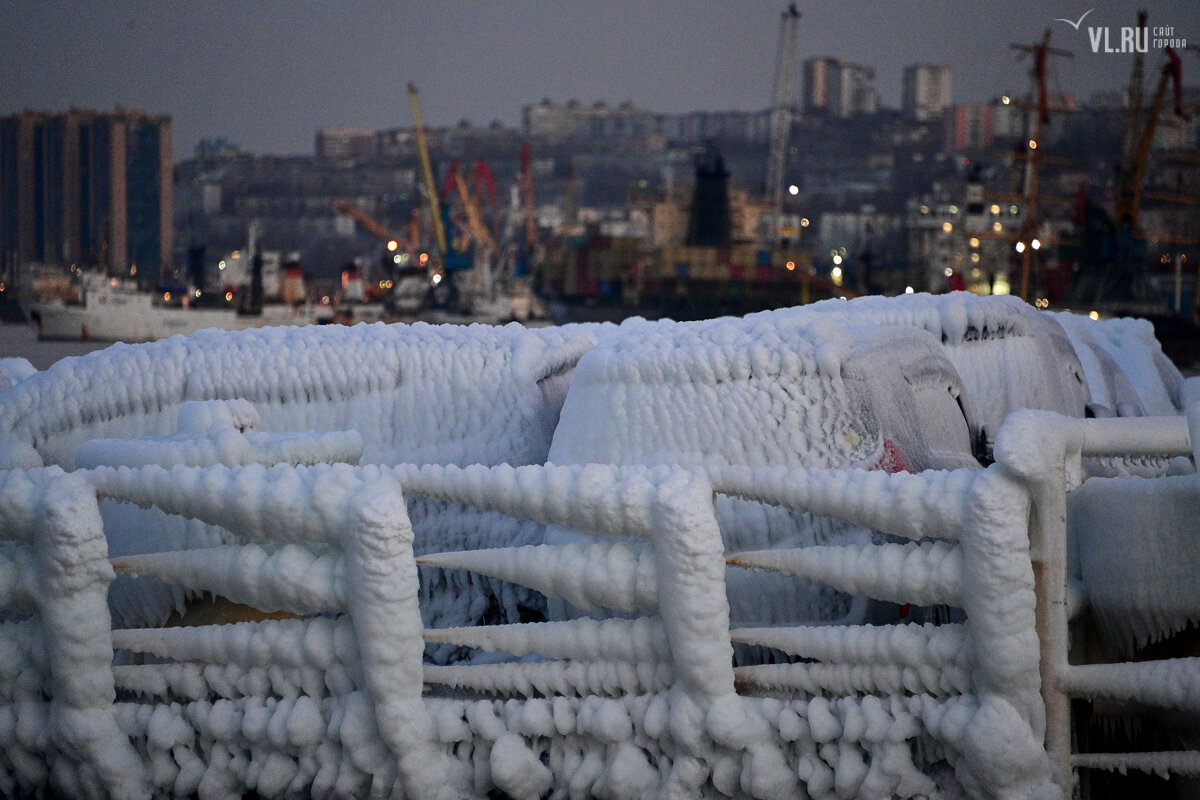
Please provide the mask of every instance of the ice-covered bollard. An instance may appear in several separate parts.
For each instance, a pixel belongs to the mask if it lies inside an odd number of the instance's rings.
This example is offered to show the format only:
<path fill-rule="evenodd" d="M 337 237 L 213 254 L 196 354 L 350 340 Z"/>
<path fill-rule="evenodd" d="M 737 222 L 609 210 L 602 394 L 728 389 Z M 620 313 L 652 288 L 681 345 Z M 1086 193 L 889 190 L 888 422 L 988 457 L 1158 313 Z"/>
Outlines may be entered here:
<path fill-rule="evenodd" d="M 198 466 L 290 463 L 296 465 L 339 462 L 357 464 L 363 452 L 364 442 L 361 434 L 354 430 L 325 433 L 276 433 L 256 432 L 260 417 L 252 404 L 244 399 L 209 401 L 188 401 L 180 406 L 176 433 L 170 436 L 138 439 L 93 439 L 82 444 L 74 454 L 77 468 L 92 468 L 102 466 Z"/>

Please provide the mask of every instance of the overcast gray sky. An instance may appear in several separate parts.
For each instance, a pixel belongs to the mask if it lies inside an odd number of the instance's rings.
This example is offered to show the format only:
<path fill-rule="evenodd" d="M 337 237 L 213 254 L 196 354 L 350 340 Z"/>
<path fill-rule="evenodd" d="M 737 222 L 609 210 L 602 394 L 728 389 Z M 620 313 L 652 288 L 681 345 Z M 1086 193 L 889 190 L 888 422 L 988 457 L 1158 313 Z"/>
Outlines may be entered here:
<path fill-rule="evenodd" d="M 404 85 L 411 80 L 421 88 L 422 110 L 432 126 L 459 121 L 519 123 L 521 107 L 543 99 L 624 102 L 664 112 L 766 108 L 769 103 L 782 0 L 425 0 L 410 2 L 307 0 L 0 0 L 0 115 L 26 109 L 111 108 L 118 104 L 173 116 L 176 152 L 187 157 L 200 137 L 224 137 L 256 153 L 310 153 L 315 130 L 324 126 L 398 127 L 412 125 Z M 1108 0 L 828 0 L 799 3 L 799 59 L 827 55 L 875 66 L 882 103 L 899 105 L 902 66 L 921 61 L 950 65 L 956 103 L 1027 91 L 1029 60 L 1019 61 L 1009 42 L 1034 42 L 1050 26 L 1054 45 L 1074 51 L 1075 59 L 1053 59 L 1050 88 L 1087 96 L 1126 85 L 1132 56 L 1091 51 L 1088 28 L 1109 28 L 1115 46 L 1120 26 L 1133 24 L 1138 5 L 1149 8 L 1151 26 L 1172 26 L 1174 35 L 1200 45 L 1198 0 L 1147 0 L 1141 4 Z M 1185 54 L 1185 84 L 1200 85 L 1200 57 Z M 1077 31 L 1055 17 L 1076 19 L 1091 9 Z M 1146 72 L 1162 58 L 1151 53 Z"/>

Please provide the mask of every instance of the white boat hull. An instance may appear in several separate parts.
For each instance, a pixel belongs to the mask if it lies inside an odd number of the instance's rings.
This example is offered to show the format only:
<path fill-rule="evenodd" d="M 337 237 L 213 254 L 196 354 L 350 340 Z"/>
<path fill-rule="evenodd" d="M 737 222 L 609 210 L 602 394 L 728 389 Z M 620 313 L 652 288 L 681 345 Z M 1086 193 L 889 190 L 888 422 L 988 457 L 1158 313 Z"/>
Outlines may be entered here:
<path fill-rule="evenodd" d="M 155 306 L 146 299 L 133 295 L 113 295 L 85 306 L 54 302 L 33 305 L 30 317 L 41 339 L 106 341 L 134 343 L 152 341 L 178 334 L 189 335 L 205 328 L 235 330 L 272 325 L 297 325 L 311 323 L 314 319 L 302 309 L 297 310 L 287 307 L 269 310 L 260 315 L 240 315 L 232 309 L 204 309 Z"/>

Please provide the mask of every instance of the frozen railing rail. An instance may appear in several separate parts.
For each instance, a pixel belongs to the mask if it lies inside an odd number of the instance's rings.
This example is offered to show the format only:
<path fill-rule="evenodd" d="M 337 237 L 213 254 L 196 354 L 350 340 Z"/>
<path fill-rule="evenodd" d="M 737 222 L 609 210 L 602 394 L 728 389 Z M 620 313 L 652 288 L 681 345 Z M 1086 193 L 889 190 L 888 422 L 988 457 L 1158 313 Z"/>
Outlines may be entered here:
<path fill-rule="evenodd" d="M 50 787 L 73 796 L 242 796 L 389 794 L 417 797 L 478 796 L 496 788 L 514 796 L 539 796 L 555 786 L 566 794 L 696 796 L 711 792 L 759 797 L 925 796 L 939 793 L 928 761 L 944 759 L 967 794 L 980 797 L 1059 797 L 1074 766 L 1192 770 L 1193 754 L 1071 756 L 1060 701 L 1104 683 L 1104 676 L 1067 663 L 1054 632 L 1065 628 L 1065 493 L 1073 484 L 1075 455 L 1138 446 L 1159 453 L 1190 452 L 1186 421 L 1073 421 L 1041 413 L 1014 417 L 997 442 L 997 464 L 983 470 L 888 475 L 880 472 L 735 467 L 705 471 L 640 467 L 240 466 L 111 468 L 0 472 L 0 525 L 10 544 L 0 551 L 0 614 L 8 609 L 0 700 L 0 792 L 15 794 Z M 104 591 L 113 578 L 104 547 L 99 500 L 134 504 L 224 527 L 237 544 L 115 559 L 117 571 L 156 578 L 293 618 L 189 628 L 110 630 Z M 917 604 L 948 603 L 966 611 L 963 624 L 730 628 L 725 582 L 727 567 L 778 570 L 867 597 Z M 422 630 L 417 565 L 482 572 L 627 618 Z M 592 543 L 414 556 L 404 498 L 415 494 L 593 534 Z M 894 536 L 883 544 L 726 554 L 714 508 L 715 492 L 844 519 Z M 508 653 L 519 661 L 439 667 L 421 663 L 426 642 Z M 733 641 L 782 649 L 803 662 L 733 668 Z"/>

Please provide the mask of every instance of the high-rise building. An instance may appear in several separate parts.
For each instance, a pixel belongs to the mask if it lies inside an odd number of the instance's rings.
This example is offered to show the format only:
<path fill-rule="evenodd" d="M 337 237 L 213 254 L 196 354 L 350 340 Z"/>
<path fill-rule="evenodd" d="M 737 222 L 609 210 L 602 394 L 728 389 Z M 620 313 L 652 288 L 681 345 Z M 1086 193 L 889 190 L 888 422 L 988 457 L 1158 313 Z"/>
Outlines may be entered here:
<path fill-rule="evenodd" d="M 923 63 L 910 65 L 904 68 L 903 77 L 902 108 L 904 115 L 910 119 L 925 121 L 939 117 L 951 104 L 951 75 L 949 67 L 941 65 Z"/>
<path fill-rule="evenodd" d="M 831 98 L 831 111 L 835 116 L 847 118 L 865 114 L 874 114 L 878 109 L 878 96 L 875 86 L 875 71 L 872 67 L 840 61 L 839 68 L 834 74 L 835 80 L 832 85 Z"/>
<path fill-rule="evenodd" d="M 837 70 L 839 63 L 836 59 L 828 57 L 820 57 L 806 60 L 803 64 L 802 110 L 806 114 L 827 114 L 830 110 L 830 84 L 832 80 L 832 73 Z"/>
<path fill-rule="evenodd" d="M 73 110 L 64 113 L 26 112 L 0 119 L 0 265 L 10 268 L 29 262 L 88 265 L 105 268 L 110 274 L 153 278 L 171 261 L 173 244 L 173 160 L 171 118 L 120 108 L 112 112 Z"/>
<path fill-rule="evenodd" d="M 847 118 L 863 114 L 870 114 L 878 111 L 878 97 L 875 86 L 875 70 L 871 67 L 842 61 L 828 57 L 820 57 L 806 60 L 803 65 L 803 83 L 802 106 L 805 113 Z"/>

